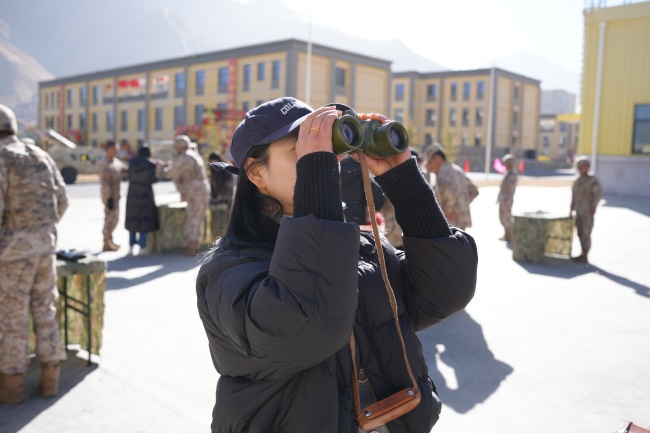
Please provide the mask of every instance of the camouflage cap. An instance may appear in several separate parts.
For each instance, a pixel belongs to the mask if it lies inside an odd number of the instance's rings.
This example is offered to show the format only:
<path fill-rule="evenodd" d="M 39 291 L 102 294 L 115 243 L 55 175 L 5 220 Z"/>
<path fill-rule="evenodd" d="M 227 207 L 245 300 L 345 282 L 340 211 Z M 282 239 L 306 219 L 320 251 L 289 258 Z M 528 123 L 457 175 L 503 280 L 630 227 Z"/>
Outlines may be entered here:
<path fill-rule="evenodd" d="M 16 134 L 18 129 L 17 126 L 17 120 L 15 115 L 13 111 L 8 107 L 4 105 L 0 104 L 0 131 L 6 131 L 13 132 L 14 136 Z"/>
<path fill-rule="evenodd" d="M 31 138 L 26 137 L 20 139 L 21 142 L 26 145 L 30 145 L 34 146 L 36 145 L 35 140 Z"/>
<path fill-rule="evenodd" d="M 174 145 L 173 143 L 174 148 L 182 150 L 184 149 L 188 149 L 190 146 L 191 141 L 189 137 L 186 135 L 177 135 L 174 139 Z"/>
<path fill-rule="evenodd" d="M 513 163 L 515 162 L 515 158 L 514 155 L 510 154 L 507 154 L 502 157 L 501 161 L 505 164 L 509 161 Z"/>
<path fill-rule="evenodd" d="M 576 168 L 579 168 L 584 165 L 590 166 L 590 161 L 588 157 L 584 156 L 580 156 L 575 159 L 574 162 Z"/>

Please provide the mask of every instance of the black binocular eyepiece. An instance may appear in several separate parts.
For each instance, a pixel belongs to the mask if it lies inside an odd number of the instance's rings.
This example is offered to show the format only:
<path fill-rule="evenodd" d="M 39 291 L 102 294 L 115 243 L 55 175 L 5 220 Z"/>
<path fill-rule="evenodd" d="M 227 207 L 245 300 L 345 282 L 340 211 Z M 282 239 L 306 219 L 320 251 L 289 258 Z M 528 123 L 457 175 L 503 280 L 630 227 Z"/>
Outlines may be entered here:
<path fill-rule="evenodd" d="M 335 107 L 344 114 L 334 122 L 332 133 L 333 150 L 335 154 L 341 154 L 351 152 L 361 148 L 366 154 L 373 158 L 381 159 L 402 153 L 409 148 L 408 134 L 405 127 L 400 122 L 391 121 L 384 124 L 377 120 L 361 120 L 353 109 L 343 104 L 327 104 Z"/>

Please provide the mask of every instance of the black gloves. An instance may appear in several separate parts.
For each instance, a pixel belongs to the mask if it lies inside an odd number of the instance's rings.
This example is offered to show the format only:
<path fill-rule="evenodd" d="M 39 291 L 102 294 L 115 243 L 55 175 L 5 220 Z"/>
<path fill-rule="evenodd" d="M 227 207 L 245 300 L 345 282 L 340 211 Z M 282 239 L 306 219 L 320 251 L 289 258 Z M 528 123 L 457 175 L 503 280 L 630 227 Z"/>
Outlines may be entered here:
<path fill-rule="evenodd" d="M 107 202 L 107 207 L 109 210 L 113 210 L 115 207 L 114 199 L 113 198 L 109 198 Z"/>

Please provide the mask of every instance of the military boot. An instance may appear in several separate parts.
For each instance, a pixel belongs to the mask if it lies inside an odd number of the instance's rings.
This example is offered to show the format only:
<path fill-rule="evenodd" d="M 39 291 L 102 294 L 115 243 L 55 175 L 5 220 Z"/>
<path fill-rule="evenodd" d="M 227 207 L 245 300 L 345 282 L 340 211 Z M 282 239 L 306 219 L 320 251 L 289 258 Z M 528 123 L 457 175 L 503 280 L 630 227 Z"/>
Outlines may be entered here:
<path fill-rule="evenodd" d="M 103 247 L 103 251 L 117 251 L 119 247 L 112 243 L 111 239 L 109 238 L 105 238 L 104 241 Z"/>
<path fill-rule="evenodd" d="M 17 404 L 21 403 L 25 400 L 23 384 L 25 373 L 17 373 L 12 375 L 0 374 L 0 403 L 11 404 Z"/>
<path fill-rule="evenodd" d="M 112 235 L 109 239 L 110 244 L 116 249 L 114 250 L 118 250 L 119 249 L 121 245 L 114 243 L 113 238 L 112 240 Z"/>
<path fill-rule="evenodd" d="M 41 377 L 40 386 L 44 397 L 53 397 L 57 395 L 58 391 L 60 375 L 60 362 L 51 363 L 50 364 L 44 363 L 41 364 Z"/>
<path fill-rule="evenodd" d="M 577 263 L 588 263 L 587 254 L 589 253 L 584 251 L 578 256 L 574 257 L 571 258 L 571 260 Z"/>
<path fill-rule="evenodd" d="M 189 242 L 187 247 L 183 250 L 183 254 L 187 256 L 194 256 L 197 254 L 198 250 L 198 242 L 194 241 L 193 242 Z"/>

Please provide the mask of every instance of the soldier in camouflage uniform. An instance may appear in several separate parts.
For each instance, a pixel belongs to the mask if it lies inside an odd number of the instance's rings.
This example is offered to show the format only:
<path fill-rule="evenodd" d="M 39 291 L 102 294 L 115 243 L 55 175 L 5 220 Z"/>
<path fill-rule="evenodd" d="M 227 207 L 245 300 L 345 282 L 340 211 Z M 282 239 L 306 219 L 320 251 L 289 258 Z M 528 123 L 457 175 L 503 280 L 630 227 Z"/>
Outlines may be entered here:
<path fill-rule="evenodd" d="M 576 159 L 575 165 L 579 173 L 579 177 L 573 182 L 572 191 L 571 211 L 575 213 L 576 220 L 575 223 L 582 250 L 581 256 L 571 258 L 575 261 L 581 263 L 588 263 L 588 254 L 591 247 L 591 234 L 593 227 L 596 208 L 602 197 L 602 188 L 598 179 L 593 175 L 589 175 L 590 161 L 585 157 L 580 157 Z"/>
<path fill-rule="evenodd" d="M 104 238 L 103 251 L 115 251 L 121 247 L 113 242 L 113 232 L 118 225 L 119 213 L 120 188 L 122 177 L 122 173 L 126 166 L 117 157 L 119 150 L 119 145 L 113 141 L 108 141 L 105 146 L 105 156 L 98 168 L 101 187 L 101 198 L 104 205 L 105 220 L 102 233 Z"/>
<path fill-rule="evenodd" d="M 470 210 L 470 203 L 478 194 L 478 190 L 474 184 L 466 176 L 461 168 L 455 164 L 448 162 L 442 146 L 437 143 L 435 143 L 426 149 L 425 154 L 426 166 L 427 170 L 436 174 L 436 183 L 434 188 L 437 198 L 445 216 L 450 224 L 463 229 L 469 228 L 472 224 Z"/>
<path fill-rule="evenodd" d="M 504 240 L 507 242 L 511 242 L 512 236 L 512 213 L 511 213 L 515 191 L 517 183 L 517 175 L 514 169 L 515 165 L 515 160 L 514 156 L 510 154 L 507 154 L 501 159 L 507 170 L 506 174 L 502 180 L 498 196 L 497 203 L 499 203 L 499 218 L 501 223 L 504 228 L 504 236 L 499 240 Z"/>
<path fill-rule="evenodd" d="M 30 308 L 36 337 L 36 354 L 41 364 L 41 385 L 44 397 L 57 395 L 61 361 L 67 359 L 56 318 L 56 302 L 57 298 L 55 253 L 56 235 L 55 225 L 66 210 L 68 203 L 64 182 L 52 158 L 38 147 L 24 144 L 16 137 L 17 125 L 14 113 L 6 106 L 0 104 L 0 402 L 16 404 L 24 400 L 23 381 L 30 362 L 28 350 Z"/>
<path fill-rule="evenodd" d="M 184 228 L 184 233 L 188 242 L 187 246 L 183 251 L 184 255 L 192 256 L 196 254 L 200 244 L 206 211 L 210 201 L 210 188 L 206 174 L 204 161 L 198 153 L 190 149 L 191 140 L 185 135 L 179 135 L 174 138 L 174 147 L 178 155 L 173 162 L 169 172 L 182 200 L 187 202 L 186 216 Z"/>

